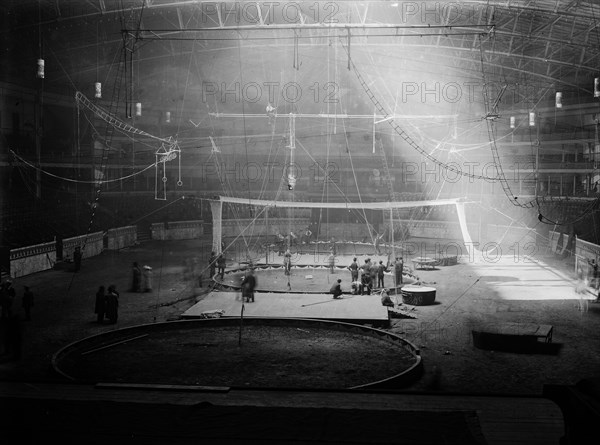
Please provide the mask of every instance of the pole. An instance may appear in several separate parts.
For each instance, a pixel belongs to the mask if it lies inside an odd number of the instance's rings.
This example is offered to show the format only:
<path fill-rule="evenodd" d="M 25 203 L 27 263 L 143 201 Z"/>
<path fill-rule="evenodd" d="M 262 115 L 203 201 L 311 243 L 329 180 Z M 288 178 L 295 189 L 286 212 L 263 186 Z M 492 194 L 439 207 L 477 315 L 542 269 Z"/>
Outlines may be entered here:
<path fill-rule="evenodd" d="M 389 225 L 390 234 L 391 248 L 392 258 L 394 262 L 394 266 L 392 276 L 394 281 L 394 287 L 396 287 L 396 277 L 395 256 L 394 234 L 393 219 L 393 209 L 390 205 L 390 227 Z"/>
<path fill-rule="evenodd" d="M 535 197 L 537 200 L 538 194 L 539 171 L 539 151 L 540 147 L 539 134 L 539 125 L 537 125 L 536 128 L 536 142 L 535 163 Z"/>
<path fill-rule="evenodd" d="M 269 225 L 268 212 L 269 208 L 267 206 L 265 209 L 265 229 L 266 249 L 266 265 L 270 264 L 269 263 Z"/>

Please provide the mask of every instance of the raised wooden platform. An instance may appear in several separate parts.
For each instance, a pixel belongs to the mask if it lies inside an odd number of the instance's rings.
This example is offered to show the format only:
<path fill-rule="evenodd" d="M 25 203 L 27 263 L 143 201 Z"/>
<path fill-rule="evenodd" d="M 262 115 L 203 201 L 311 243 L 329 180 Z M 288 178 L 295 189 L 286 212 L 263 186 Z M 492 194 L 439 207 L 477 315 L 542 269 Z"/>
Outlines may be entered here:
<path fill-rule="evenodd" d="M 244 316 L 298 318 L 304 318 L 321 319 L 371 325 L 377 327 L 387 327 L 390 323 L 387 307 L 381 305 L 379 294 L 367 295 L 350 295 L 344 294 L 340 299 L 333 299 L 331 294 L 268 293 L 255 293 L 255 302 L 244 303 Z M 200 301 L 182 314 L 182 318 L 203 318 L 203 313 L 223 310 L 223 317 L 239 317 L 242 309 L 241 292 L 231 292 L 213 291 L 208 294 Z"/>
<path fill-rule="evenodd" d="M 540 342 L 547 344 L 552 342 L 553 326 L 549 325 L 530 323 L 500 322 L 502 323 L 492 323 L 481 328 L 472 330 L 474 346 L 481 349 L 509 350 L 522 351 L 528 350 L 535 346 Z"/>

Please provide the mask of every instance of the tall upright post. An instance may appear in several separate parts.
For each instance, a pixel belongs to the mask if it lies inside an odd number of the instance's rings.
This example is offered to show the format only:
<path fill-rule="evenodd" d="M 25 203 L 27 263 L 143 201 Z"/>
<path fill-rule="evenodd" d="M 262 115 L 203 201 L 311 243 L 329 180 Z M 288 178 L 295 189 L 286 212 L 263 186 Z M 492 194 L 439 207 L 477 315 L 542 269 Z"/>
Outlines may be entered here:
<path fill-rule="evenodd" d="M 221 247 L 222 233 L 222 204 L 223 204 L 221 200 L 215 201 L 211 200 L 210 202 L 212 217 L 212 228 L 213 234 L 212 249 L 218 256 L 222 251 Z"/>
<path fill-rule="evenodd" d="M 393 208 L 390 204 L 390 222 L 389 227 L 390 233 L 391 251 L 392 255 L 391 257 L 394 262 L 395 262 L 395 252 L 394 237 L 393 216 Z M 394 285 L 394 288 L 396 285 L 396 278 L 395 263 L 394 265 L 393 271 L 392 273 Z"/>

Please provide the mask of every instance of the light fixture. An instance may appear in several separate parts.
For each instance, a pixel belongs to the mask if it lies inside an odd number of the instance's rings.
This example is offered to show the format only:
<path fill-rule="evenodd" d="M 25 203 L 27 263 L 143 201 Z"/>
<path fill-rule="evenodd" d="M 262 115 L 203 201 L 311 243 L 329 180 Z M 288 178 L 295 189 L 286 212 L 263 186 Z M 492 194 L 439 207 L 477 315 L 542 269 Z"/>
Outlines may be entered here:
<path fill-rule="evenodd" d="M 45 63 L 44 59 L 41 59 L 41 58 L 37 60 L 37 77 L 41 79 L 43 79 L 45 76 Z"/>

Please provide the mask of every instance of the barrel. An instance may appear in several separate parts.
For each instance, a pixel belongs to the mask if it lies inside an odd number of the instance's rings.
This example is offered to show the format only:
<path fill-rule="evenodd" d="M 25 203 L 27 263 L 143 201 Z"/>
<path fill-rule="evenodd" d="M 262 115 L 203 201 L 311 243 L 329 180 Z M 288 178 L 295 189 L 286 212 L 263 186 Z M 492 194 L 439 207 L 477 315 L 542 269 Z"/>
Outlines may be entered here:
<path fill-rule="evenodd" d="M 436 289 L 432 287 L 424 286 L 409 286 L 411 285 L 402 287 L 401 291 L 403 303 L 416 306 L 430 305 L 435 302 Z"/>

